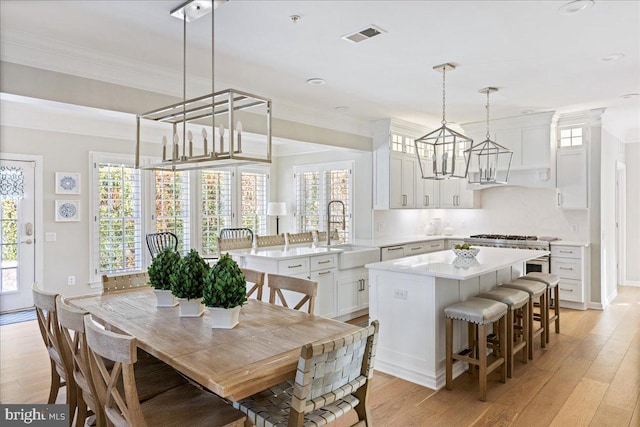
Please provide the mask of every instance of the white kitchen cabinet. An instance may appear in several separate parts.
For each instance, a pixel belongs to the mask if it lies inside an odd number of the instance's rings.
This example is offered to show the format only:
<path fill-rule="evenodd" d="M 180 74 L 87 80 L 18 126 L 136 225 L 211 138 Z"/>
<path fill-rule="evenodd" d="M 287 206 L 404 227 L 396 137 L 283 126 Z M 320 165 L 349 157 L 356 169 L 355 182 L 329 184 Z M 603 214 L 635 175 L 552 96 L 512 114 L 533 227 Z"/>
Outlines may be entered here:
<path fill-rule="evenodd" d="M 364 268 L 358 268 L 339 272 L 337 280 L 337 315 L 340 316 L 356 312 L 367 308 L 369 304 L 369 290 L 368 271 Z"/>
<path fill-rule="evenodd" d="M 381 261 L 384 261 L 394 259 L 401 258 L 405 256 L 404 249 L 404 245 L 398 245 L 394 246 L 386 247 L 381 248 Z"/>
<path fill-rule="evenodd" d="M 429 241 L 422 241 L 401 245 L 390 246 L 381 248 L 381 261 L 383 261 L 416 255 L 444 250 L 445 246 L 444 240 L 431 240 Z"/>
<path fill-rule="evenodd" d="M 588 208 L 587 163 L 586 147 L 581 146 L 579 147 L 566 147 L 558 148 L 556 160 L 556 175 L 557 197 L 556 202 L 558 206 L 564 209 L 583 209 Z"/>
<path fill-rule="evenodd" d="M 464 240 L 448 239 L 447 239 L 445 245 L 447 249 L 452 249 L 457 245 L 462 245 L 465 243 Z"/>
<path fill-rule="evenodd" d="M 313 314 L 328 317 L 335 317 L 336 313 L 335 306 L 335 267 L 323 270 L 311 272 L 310 279 L 318 283 L 318 290 Z"/>
<path fill-rule="evenodd" d="M 390 202 L 390 208 L 416 208 L 416 201 L 417 160 L 415 157 L 400 153 L 391 153 L 390 158 L 389 192 Z"/>
<path fill-rule="evenodd" d="M 589 258 L 588 251 L 585 251 L 585 246 L 555 245 L 551 245 L 550 272 L 559 277 L 559 289 L 560 305 L 564 307 L 582 309 L 586 309 L 586 292 L 590 283 L 589 264 Z"/>
<path fill-rule="evenodd" d="M 477 202 L 473 191 L 467 189 L 467 181 L 464 179 L 448 179 L 440 181 L 440 208 L 472 208 L 477 207 Z"/>
<path fill-rule="evenodd" d="M 437 180 L 421 179 L 419 168 L 418 169 L 418 176 L 416 188 L 417 189 L 416 206 L 418 208 L 436 208 L 440 206 L 440 184 Z"/>

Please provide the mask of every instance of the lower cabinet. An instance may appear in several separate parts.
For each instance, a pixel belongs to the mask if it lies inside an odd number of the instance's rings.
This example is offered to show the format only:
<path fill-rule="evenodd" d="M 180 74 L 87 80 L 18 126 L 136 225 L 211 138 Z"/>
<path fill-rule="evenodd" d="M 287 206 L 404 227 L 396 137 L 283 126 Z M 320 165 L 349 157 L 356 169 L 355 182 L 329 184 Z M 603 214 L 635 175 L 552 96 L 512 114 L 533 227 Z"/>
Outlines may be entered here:
<path fill-rule="evenodd" d="M 556 245 L 551 246 L 551 265 L 550 272 L 559 277 L 559 295 L 562 306 L 571 308 L 586 309 L 587 301 L 587 290 L 590 286 L 590 275 L 589 271 L 590 267 L 588 252 L 584 246 Z"/>
<path fill-rule="evenodd" d="M 368 270 L 364 268 L 357 268 L 339 272 L 336 282 L 337 294 L 337 315 L 340 316 L 352 313 L 364 309 L 368 308 L 369 302 L 369 289 Z"/>
<path fill-rule="evenodd" d="M 310 276 L 310 280 L 318 282 L 318 290 L 315 303 L 314 314 L 327 317 L 336 317 L 336 312 L 334 304 L 335 296 L 335 287 L 334 285 L 336 268 L 334 268 L 324 270 L 311 272 Z"/>

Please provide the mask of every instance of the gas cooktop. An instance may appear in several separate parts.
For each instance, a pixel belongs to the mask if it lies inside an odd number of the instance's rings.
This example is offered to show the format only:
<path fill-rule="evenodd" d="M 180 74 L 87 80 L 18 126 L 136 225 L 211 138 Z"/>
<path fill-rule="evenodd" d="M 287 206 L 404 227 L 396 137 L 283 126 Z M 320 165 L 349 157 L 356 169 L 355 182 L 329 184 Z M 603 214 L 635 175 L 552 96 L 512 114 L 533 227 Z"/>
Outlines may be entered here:
<path fill-rule="evenodd" d="M 503 240 L 531 240 L 533 241 L 538 240 L 538 236 L 516 235 L 511 235 L 489 234 L 480 234 L 476 235 L 471 235 L 470 238 L 488 239 Z"/>
<path fill-rule="evenodd" d="M 551 237 L 542 237 L 523 235 L 482 234 L 472 235 L 464 241 L 478 246 L 502 247 L 515 248 L 520 248 L 540 250 L 549 250 L 550 246 L 549 242 L 557 240 L 557 238 Z"/>

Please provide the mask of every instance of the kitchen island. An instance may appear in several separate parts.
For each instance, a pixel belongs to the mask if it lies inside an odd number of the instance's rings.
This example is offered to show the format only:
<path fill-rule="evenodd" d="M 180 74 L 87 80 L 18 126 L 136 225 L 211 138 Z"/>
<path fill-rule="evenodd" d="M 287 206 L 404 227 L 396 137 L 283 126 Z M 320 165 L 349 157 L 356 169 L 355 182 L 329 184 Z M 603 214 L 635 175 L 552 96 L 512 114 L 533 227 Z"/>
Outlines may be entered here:
<path fill-rule="evenodd" d="M 369 271 L 369 317 L 380 321 L 380 330 L 376 355 L 376 369 L 433 389 L 441 389 L 445 383 L 445 323 L 444 308 L 454 303 L 465 300 L 491 289 L 500 283 L 508 282 L 524 274 L 524 264 L 529 260 L 548 254 L 547 251 L 483 247 L 475 258 L 459 258 L 450 250 L 369 264 L 365 266 Z M 464 348 L 467 341 L 466 328 L 457 320 L 454 351 Z M 459 363 L 454 366 L 454 377 L 463 372 L 466 366 Z"/>

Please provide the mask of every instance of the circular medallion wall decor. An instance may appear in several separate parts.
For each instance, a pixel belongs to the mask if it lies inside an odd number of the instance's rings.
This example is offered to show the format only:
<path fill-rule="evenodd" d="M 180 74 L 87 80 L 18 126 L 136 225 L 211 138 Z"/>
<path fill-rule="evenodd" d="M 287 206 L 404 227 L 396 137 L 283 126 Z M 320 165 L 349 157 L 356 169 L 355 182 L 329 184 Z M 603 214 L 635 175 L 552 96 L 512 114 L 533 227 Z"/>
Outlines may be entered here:
<path fill-rule="evenodd" d="M 56 194 L 80 194 L 80 173 L 56 172 L 55 177 L 55 187 Z"/>
<path fill-rule="evenodd" d="M 55 200 L 55 206 L 56 211 L 55 218 L 55 222 L 63 222 L 78 221 L 80 220 L 79 211 L 79 201 L 75 200 Z"/>

